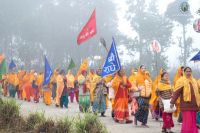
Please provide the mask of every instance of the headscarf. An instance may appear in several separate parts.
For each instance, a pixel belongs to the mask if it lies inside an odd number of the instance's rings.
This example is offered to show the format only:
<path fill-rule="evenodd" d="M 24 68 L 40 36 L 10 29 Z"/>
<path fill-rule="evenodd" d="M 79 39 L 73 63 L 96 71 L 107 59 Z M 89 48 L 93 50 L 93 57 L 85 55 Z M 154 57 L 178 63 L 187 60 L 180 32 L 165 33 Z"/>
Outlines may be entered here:
<path fill-rule="evenodd" d="M 190 84 L 192 85 L 194 92 L 196 100 L 197 105 L 200 106 L 200 96 L 198 88 L 198 84 L 196 80 L 196 79 L 193 78 L 193 76 L 191 76 L 188 78 L 186 78 L 185 74 L 184 76 L 180 78 L 177 82 L 175 86 L 175 91 L 179 90 L 179 89 L 183 88 L 183 98 L 185 102 L 190 102 L 191 100 L 191 91 Z"/>
<path fill-rule="evenodd" d="M 131 73 L 131 74 L 129 78 L 128 78 L 131 83 L 132 84 L 136 79 L 135 69 L 133 67 Z"/>
<path fill-rule="evenodd" d="M 157 76 L 153 82 L 152 91 L 151 100 L 150 98 L 149 104 L 151 104 L 154 110 L 155 108 L 156 110 L 157 102 L 157 98 L 158 98 L 156 94 L 156 90 L 158 85 L 161 80 L 161 76 L 163 72 L 163 70 L 161 67 L 159 75 L 157 75 Z"/>
<path fill-rule="evenodd" d="M 175 85 L 178 80 L 178 79 L 182 77 L 182 71 L 181 67 L 179 67 L 174 78 L 174 88 L 175 86 Z"/>
<path fill-rule="evenodd" d="M 149 81 L 150 82 L 152 82 L 151 78 L 150 73 L 149 71 L 145 71 L 145 79 Z"/>
<path fill-rule="evenodd" d="M 158 84 L 158 91 L 163 91 L 172 90 L 172 85 L 171 87 L 170 81 L 165 81 L 161 80 Z"/>
<path fill-rule="evenodd" d="M 144 85 L 145 83 L 145 72 L 144 74 L 142 73 L 140 68 L 139 67 L 138 72 L 136 76 L 136 82 L 138 86 Z"/>
<path fill-rule="evenodd" d="M 125 76 L 122 77 L 120 76 L 119 75 L 117 72 L 112 82 L 112 87 L 114 90 L 115 96 L 116 94 L 116 93 L 118 90 L 120 83 L 122 82 L 126 83 L 127 81 L 127 77 Z"/>
<path fill-rule="evenodd" d="M 107 75 L 109 76 L 104 77 L 104 79 L 106 83 L 110 82 L 113 78 L 113 75 Z"/>
<path fill-rule="evenodd" d="M 66 74 L 67 82 L 67 87 L 70 88 L 74 88 L 74 84 L 75 78 L 73 74 L 72 75 L 71 70 L 69 70 L 67 76 Z"/>
<path fill-rule="evenodd" d="M 199 86 L 200 88 L 200 79 L 197 81 Z"/>

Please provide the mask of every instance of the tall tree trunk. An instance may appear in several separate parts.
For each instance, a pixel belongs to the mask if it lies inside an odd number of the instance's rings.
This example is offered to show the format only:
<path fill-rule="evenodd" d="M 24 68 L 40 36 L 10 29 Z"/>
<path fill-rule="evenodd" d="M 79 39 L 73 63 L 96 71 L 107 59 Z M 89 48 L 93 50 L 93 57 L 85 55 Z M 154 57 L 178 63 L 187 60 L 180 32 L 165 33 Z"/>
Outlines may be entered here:
<path fill-rule="evenodd" d="M 185 30 L 185 25 L 183 23 L 183 38 L 184 52 L 184 66 L 186 66 L 187 54 L 187 48 L 185 35 L 186 31 Z"/>
<path fill-rule="evenodd" d="M 140 35 L 139 38 L 139 44 L 138 42 L 139 50 L 139 63 L 141 66 L 142 62 L 142 40 Z"/>

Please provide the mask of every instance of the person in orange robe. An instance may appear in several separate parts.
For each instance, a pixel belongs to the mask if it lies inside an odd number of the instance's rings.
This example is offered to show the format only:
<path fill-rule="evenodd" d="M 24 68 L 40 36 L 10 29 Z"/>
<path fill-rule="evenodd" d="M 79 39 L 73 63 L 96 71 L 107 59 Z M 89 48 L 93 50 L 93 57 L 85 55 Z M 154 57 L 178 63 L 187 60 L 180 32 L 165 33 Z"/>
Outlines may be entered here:
<path fill-rule="evenodd" d="M 71 103 L 73 103 L 74 97 L 75 92 L 74 87 L 75 78 L 71 71 L 72 70 L 68 70 L 68 74 L 66 75 L 67 81 L 67 87 L 69 91 L 70 99 Z"/>
<path fill-rule="evenodd" d="M 25 71 L 21 70 L 19 70 L 18 75 L 19 82 L 19 86 L 17 91 L 18 99 L 23 100 L 22 94 L 23 90 L 22 91 L 23 82 L 23 78 L 25 74 Z"/>
<path fill-rule="evenodd" d="M 125 75 L 125 73 L 123 69 L 122 69 L 118 71 L 114 78 L 112 82 L 112 86 L 115 91 L 114 108 L 114 120 L 117 122 L 122 123 L 126 122 L 124 123 L 132 123 L 132 120 L 129 120 L 129 116 L 128 101 L 128 89 L 131 88 L 131 84 L 128 80 L 128 79 Z"/>
<path fill-rule="evenodd" d="M 31 78 L 30 74 L 31 76 L 31 74 L 27 72 L 26 72 L 25 76 L 23 78 L 23 84 L 22 88 L 23 90 L 23 94 L 22 94 L 25 101 L 26 99 L 29 103 L 31 100 L 31 95 L 32 83 L 31 85 L 32 81 L 30 80 Z"/>
<path fill-rule="evenodd" d="M 32 84 L 33 80 L 34 80 L 34 75 L 35 71 L 33 69 L 32 71 L 31 69 L 30 74 L 29 82 Z M 31 97 L 35 98 L 34 97 L 34 88 L 33 90 L 32 85 L 31 86 L 31 94 L 30 92 Z"/>
<path fill-rule="evenodd" d="M 60 106 L 60 100 L 64 87 L 64 77 L 65 73 L 64 70 L 61 70 L 59 73 L 59 74 L 56 79 L 57 87 L 56 91 L 55 106 L 58 107 Z"/>
<path fill-rule="evenodd" d="M 175 104 L 176 106 L 176 110 L 173 115 L 175 116 L 173 117 L 178 117 L 178 121 L 177 119 L 178 123 L 182 123 L 182 114 L 180 110 L 180 99 L 179 97 Z M 178 80 L 182 77 L 183 77 L 183 75 L 184 67 L 182 66 L 180 67 L 179 67 L 174 78 L 174 87 L 172 88 L 175 88 L 175 86 Z"/>
<path fill-rule="evenodd" d="M 43 87 L 43 98 L 44 102 L 47 106 L 51 105 L 52 101 L 51 100 L 52 92 L 51 87 L 52 89 L 52 85 L 50 82 L 49 84 Z"/>
<path fill-rule="evenodd" d="M 44 73 L 39 73 L 36 78 L 36 80 L 39 90 L 39 97 L 42 97 L 43 96 L 42 87 L 44 79 Z"/>

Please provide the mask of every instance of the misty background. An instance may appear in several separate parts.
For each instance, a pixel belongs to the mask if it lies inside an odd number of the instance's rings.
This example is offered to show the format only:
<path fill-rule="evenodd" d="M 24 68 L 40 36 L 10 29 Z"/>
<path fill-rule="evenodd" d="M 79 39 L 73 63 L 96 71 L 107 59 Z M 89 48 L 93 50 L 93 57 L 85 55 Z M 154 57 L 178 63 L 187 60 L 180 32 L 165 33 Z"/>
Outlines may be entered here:
<path fill-rule="evenodd" d="M 193 0 L 189 0 L 190 10 L 186 13 L 180 12 L 180 6 L 182 2 L 188 0 L 171 0 L 165 5 L 167 9 L 163 10 L 159 3 L 165 0 L 122 0 L 121 2 L 116 0 L 0 0 L 0 53 L 4 53 L 8 64 L 12 58 L 19 68 L 23 67 L 26 70 L 34 69 L 38 71 L 43 71 L 44 67 L 44 56 L 46 54 L 52 68 L 62 68 L 66 70 L 72 57 L 76 65 L 76 71 L 83 59 L 87 58 L 91 59 L 90 68 L 97 68 L 102 66 L 107 55 L 107 52 L 99 40 L 102 36 L 106 41 L 108 49 L 111 46 L 112 36 L 115 38 L 120 59 L 123 66 L 129 74 L 132 67 L 136 68 L 141 64 L 145 64 L 154 77 L 161 67 L 168 69 L 173 75 L 179 65 L 191 65 L 194 67 L 196 76 L 200 76 L 198 63 L 189 62 L 189 60 L 199 49 L 199 37 L 200 33 L 195 32 L 192 27 L 194 20 L 200 18 L 200 1 Z M 91 14 L 94 9 L 96 9 L 97 25 L 97 34 L 92 38 L 78 46 L 76 40 L 79 33 L 88 20 Z M 161 51 L 156 58 L 155 54 L 150 49 L 150 42 L 155 39 L 161 44 Z M 95 58 L 100 56 L 102 58 Z M 156 59 L 158 63 L 156 65 Z"/>

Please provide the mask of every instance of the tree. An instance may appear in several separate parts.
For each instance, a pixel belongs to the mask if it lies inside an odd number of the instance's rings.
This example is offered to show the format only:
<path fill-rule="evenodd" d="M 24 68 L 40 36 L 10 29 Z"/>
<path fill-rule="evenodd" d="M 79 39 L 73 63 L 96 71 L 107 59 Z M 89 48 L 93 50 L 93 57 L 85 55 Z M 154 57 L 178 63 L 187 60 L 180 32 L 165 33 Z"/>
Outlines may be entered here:
<path fill-rule="evenodd" d="M 43 54 L 47 54 L 49 58 L 49 62 L 52 62 L 53 68 L 60 67 L 66 67 L 69 62 L 69 58 L 73 58 L 78 67 L 80 63 L 82 57 L 83 60 L 84 58 L 96 55 L 106 56 L 106 52 L 103 47 L 99 45 L 99 38 L 104 37 L 107 42 L 109 48 L 111 41 L 111 36 L 120 34 L 117 28 L 117 17 L 116 13 L 115 4 L 110 0 L 93 1 L 87 0 L 86 1 L 78 0 L 77 1 L 71 0 L 66 1 L 60 0 L 47 0 L 49 1 L 39 0 L 30 1 L 24 0 L 7 0 L 5 1 L 0 1 L 0 6 L 1 10 L 0 17 L 0 43 L 2 47 L 2 51 L 7 55 L 10 56 L 11 50 L 17 51 L 18 48 L 22 51 L 19 54 L 15 53 L 11 54 L 17 58 L 16 61 L 23 60 L 21 61 L 25 63 L 25 67 L 29 69 L 35 66 L 29 62 L 35 62 L 31 50 L 38 51 L 36 56 L 39 60 L 43 59 Z M 76 38 L 81 29 L 86 23 L 94 8 L 96 8 L 97 14 L 97 35 L 80 46 L 76 45 Z M 13 38 L 16 38 L 17 41 L 13 45 Z M 40 49 L 40 45 L 42 46 L 43 50 Z"/>
<path fill-rule="evenodd" d="M 179 1 L 174 1 L 174 2 L 168 5 L 167 10 L 165 14 L 167 17 L 176 22 L 177 22 L 182 25 L 182 32 L 183 34 L 181 38 L 179 38 L 179 46 L 180 46 L 182 53 L 179 58 L 182 63 L 183 60 L 183 65 L 186 66 L 186 63 L 188 56 L 189 58 L 190 50 L 194 50 L 192 48 L 192 38 L 190 37 L 186 38 L 186 31 L 187 33 L 186 29 L 187 23 L 188 25 L 192 17 L 190 10 L 189 10 L 185 12 L 181 11 L 182 6 L 183 2 L 186 2 L 187 4 L 187 0 L 177 0 Z M 180 41 L 180 40 L 182 40 L 182 44 Z"/>
<path fill-rule="evenodd" d="M 133 44 L 136 45 L 136 51 L 139 52 L 139 63 L 142 64 L 148 64 L 149 70 L 152 71 L 157 69 L 158 68 L 162 67 L 167 68 L 167 58 L 164 54 L 169 46 L 170 46 L 172 29 L 172 23 L 167 19 L 159 14 L 158 11 L 156 4 L 156 1 L 152 0 L 150 5 L 144 2 L 146 1 L 144 0 L 128 0 L 127 2 L 129 6 L 128 14 L 127 17 L 131 24 L 131 25 L 138 35 L 134 38 Z M 159 53 L 156 57 L 150 50 L 150 44 L 153 39 L 159 40 L 157 41 L 160 42 L 162 49 L 161 53 Z M 152 64 L 152 62 L 156 62 L 156 59 L 159 63 L 157 67 L 155 63 Z"/>

